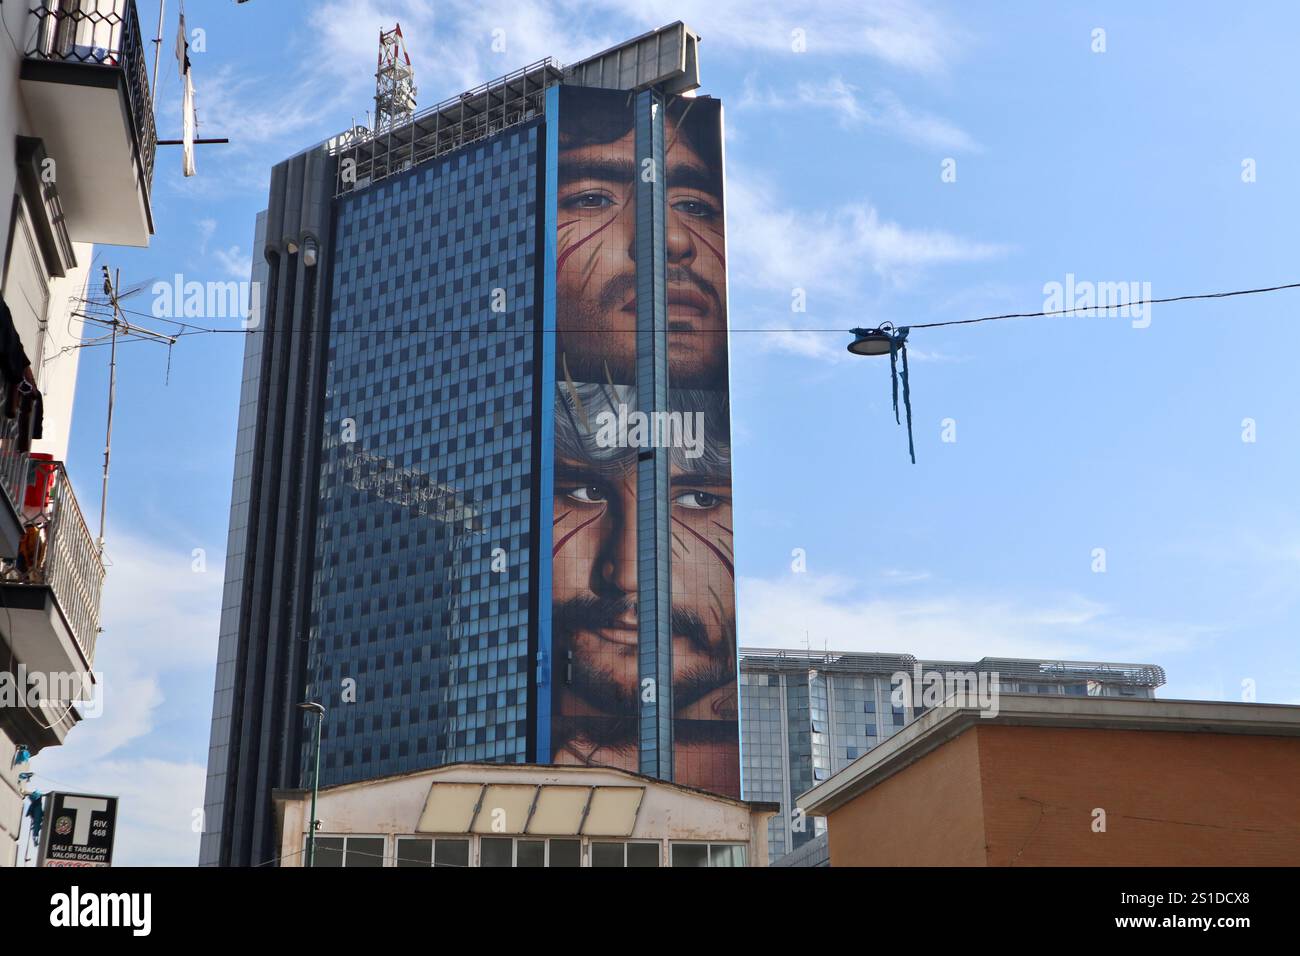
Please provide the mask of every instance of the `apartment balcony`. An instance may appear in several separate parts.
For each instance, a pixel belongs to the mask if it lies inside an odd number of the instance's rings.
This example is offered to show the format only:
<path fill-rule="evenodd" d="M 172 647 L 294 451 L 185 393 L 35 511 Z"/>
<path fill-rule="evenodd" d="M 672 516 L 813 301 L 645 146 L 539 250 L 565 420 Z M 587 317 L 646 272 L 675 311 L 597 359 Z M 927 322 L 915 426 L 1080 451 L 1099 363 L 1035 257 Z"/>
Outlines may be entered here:
<path fill-rule="evenodd" d="M 24 43 L 25 53 L 20 72 L 22 94 L 34 135 L 43 139 L 48 155 L 55 160 L 56 185 L 64 208 L 67 231 L 74 241 L 145 247 L 153 230 L 150 195 L 157 139 L 143 43 L 135 0 L 29 0 L 31 6 Z"/>
<path fill-rule="evenodd" d="M 104 569 L 97 545 L 88 529 L 63 463 L 16 450 L 12 439 L 0 440 L 0 527 L 4 550 L 0 557 L 0 598 L 5 612 L 0 617 L 0 636 L 29 673 L 80 675 L 92 670 L 98 629 Z M 21 530 L 17 547 L 9 548 L 8 531 L 16 524 Z"/>

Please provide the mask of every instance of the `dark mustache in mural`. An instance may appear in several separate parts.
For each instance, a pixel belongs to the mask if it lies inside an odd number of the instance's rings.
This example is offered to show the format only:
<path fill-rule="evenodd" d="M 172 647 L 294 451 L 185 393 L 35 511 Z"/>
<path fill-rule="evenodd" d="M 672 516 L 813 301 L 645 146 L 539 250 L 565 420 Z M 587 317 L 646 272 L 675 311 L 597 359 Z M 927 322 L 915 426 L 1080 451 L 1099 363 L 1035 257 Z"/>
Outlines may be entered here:
<path fill-rule="evenodd" d="M 583 596 L 557 603 L 554 608 L 553 626 L 558 636 L 562 639 L 579 631 L 595 631 L 624 628 L 626 619 L 636 617 L 637 603 L 632 599 L 604 598 L 593 596 Z M 702 651 L 711 648 L 707 629 L 699 614 L 686 608 L 674 607 L 671 612 L 671 627 L 674 635 L 684 637 Z"/>
<path fill-rule="evenodd" d="M 622 272 L 610 278 L 602 288 L 596 302 L 600 315 L 619 310 L 626 311 L 634 315 L 636 303 L 636 277 L 634 273 Z M 723 314 L 722 299 L 714 283 L 697 274 L 689 268 L 669 265 L 666 270 L 667 285 L 673 289 L 691 288 L 709 299 L 717 317 Z"/>

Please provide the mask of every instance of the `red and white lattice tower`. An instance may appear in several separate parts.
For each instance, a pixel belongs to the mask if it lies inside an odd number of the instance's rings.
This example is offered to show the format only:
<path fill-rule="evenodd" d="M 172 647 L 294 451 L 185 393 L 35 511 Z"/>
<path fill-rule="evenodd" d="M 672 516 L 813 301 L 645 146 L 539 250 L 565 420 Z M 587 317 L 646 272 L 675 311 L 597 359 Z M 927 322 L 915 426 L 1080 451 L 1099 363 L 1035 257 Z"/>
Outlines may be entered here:
<path fill-rule="evenodd" d="M 416 105 L 416 88 L 414 84 L 414 72 L 410 58 L 406 51 L 400 23 L 393 30 L 380 32 L 376 79 L 375 112 L 375 132 L 389 130 L 410 120 Z"/>

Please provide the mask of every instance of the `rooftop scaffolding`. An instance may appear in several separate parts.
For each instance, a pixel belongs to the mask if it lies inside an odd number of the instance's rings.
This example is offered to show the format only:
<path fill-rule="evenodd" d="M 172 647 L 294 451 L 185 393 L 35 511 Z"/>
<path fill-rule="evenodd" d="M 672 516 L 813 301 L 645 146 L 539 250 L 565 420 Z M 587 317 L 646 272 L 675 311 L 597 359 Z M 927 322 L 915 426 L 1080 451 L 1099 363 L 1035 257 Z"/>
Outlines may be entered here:
<path fill-rule="evenodd" d="M 544 113 L 544 91 L 564 80 L 563 68 L 553 59 L 548 57 L 415 113 L 409 123 L 373 130 L 358 126 L 328 141 L 329 152 L 339 158 L 335 197 L 343 195 L 527 121 Z"/>
<path fill-rule="evenodd" d="M 1164 670 L 1159 665 L 1118 663 L 988 658 L 973 662 L 922 660 L 908 654 L 834 652 L 821 652 L 798 649 L 770 649 L 740 648 L 741 668 L 797 671 L 812 667 L 837 672 L 891 674 L 898 671 L 910 672 L 916 664 L 926 671 L 997 673 L 1000 679 L 1023 681 L 1056 682 L 1093 681 L 1106 684 L 1156 688 L 1167 682 Z"/>

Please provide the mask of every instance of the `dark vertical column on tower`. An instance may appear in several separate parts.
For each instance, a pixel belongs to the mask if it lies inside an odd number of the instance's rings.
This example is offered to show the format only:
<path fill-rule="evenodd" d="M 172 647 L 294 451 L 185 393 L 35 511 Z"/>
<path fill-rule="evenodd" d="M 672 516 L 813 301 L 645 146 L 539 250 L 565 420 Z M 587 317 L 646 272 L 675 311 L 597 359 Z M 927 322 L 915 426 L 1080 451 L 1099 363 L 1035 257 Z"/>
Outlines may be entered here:
<path fill-rule="evenodd" d="M 669 508 L 670 450 L 653 441 L 638 453 L 637 482 L 638 653 L 641 702 L 638 725 L 640 772 L 663 779 L 673 779 L 671 622 Z M 668 359 L 667 340 L 664 97 L 654 89 L 635 93 L 636 217 L 635 239 L 637 298 L 636 382 L 638 410 L 657 420 L 651 413 L 668 411 Z"/>
<path fill-rule="evenodd" d="M 271 265 L 265 299 L 257 426 L 251 478 L 248 527 L 231 720 L 220 862 L 225 865 L 258 865 L 273 857 L 276 845 L 271 790 L 303 786 L 299 770 L 305 718 L 295 707 L 302 699 L 310 618 L 324 379 L 327 348 L 331 197 L 335 176 L 333 159 L 320 147 L 278 164 L 272 173 L 264 254 Z M 314 247 L 315 263 L 309 265 L 305 251 Z"/>

